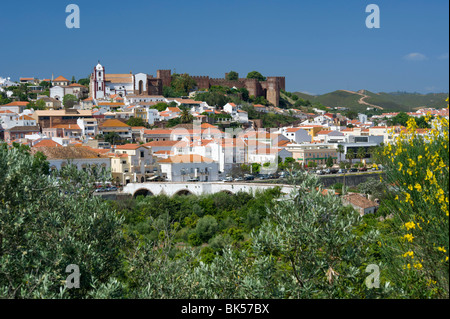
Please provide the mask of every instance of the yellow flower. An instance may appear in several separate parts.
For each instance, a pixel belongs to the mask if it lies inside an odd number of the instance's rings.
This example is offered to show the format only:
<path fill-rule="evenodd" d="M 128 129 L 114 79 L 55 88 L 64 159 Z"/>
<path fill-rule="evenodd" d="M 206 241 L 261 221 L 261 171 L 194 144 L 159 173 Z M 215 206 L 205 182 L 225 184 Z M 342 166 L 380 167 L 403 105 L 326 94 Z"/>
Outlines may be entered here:
<path fill-rule="evenodd" d="M 444 253 L 447 252 L 445 248 L 443 247 L 438 247 L 438 250 L 444 252 Z"/>
<path fill-rule="evenodd" d="M 414 264 L 414 268 L 419 269 L 423 268 L 422 264 L 420 263 L 416 263 L 418 264 Z"/>
<path fill-rule="evenodd" d="M 415 237 L 410 234 L 406 234 L 403 238 L 408 241 L 411 242 L 413 241 L 414 238 Z"/>
<path fill-rule="evenodd" d="M 416 188 L 417 191 L 420 192 L 421 192 L 422 188 L 420 184 L 416 183 L 417 184 L 413 187 Z"/>
<path fill-rule="evenodd" d="M 408 232 L 410 229 L 415 229 L 415 223 L 413 222 L 408 222 L 403 225 L 407 228 Z"/>

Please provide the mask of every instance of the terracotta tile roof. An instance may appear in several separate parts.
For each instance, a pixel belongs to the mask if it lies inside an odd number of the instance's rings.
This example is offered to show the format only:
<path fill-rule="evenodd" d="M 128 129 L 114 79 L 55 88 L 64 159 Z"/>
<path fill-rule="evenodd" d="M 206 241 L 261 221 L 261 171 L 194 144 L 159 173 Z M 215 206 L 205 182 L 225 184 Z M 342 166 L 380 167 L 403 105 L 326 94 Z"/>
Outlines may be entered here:
<path fill-rule="evenodd" d="M 102 124 L 101 123 L 101 127 L 130 127 L 130 126 L 117 119 L 111 119 L 107 120 Z"/>
<path fill-rule="evenodd" d="M 172 132 L 172 130 L 168 129 L 155 129 L 153 130 L 146 130 L 145 129 L 144 134 L 149 135 L 154 135 L 165 134 L 170 135 Z"/>
<path fill-rule="evenodd" d="M 17 114 L 9 110 L 0 110 L 0 114 Z"/>
<path fill-rule="evenodd" d="M 85 86 L 78 83 L 73 83 L 68 86 L 70 87 L 80 87 L 87 88 Z"/>
<path fill-rule="evenodd" d="M 296 132 L 302 128 L 296 127 L 298 128 L 287 128 L 286 131 L 287 132 L 293 133 Z"/>
<path fill-rule="evenodd" d="M 36 120 L 31 117 L 27 115 L 23 115 L 19 117 L 19 120 L 34 120 L 32 121 Z"/>
<path fill-rule="evenodd" d="M 62 76 L 60 76 L 58 77 L 52 81 L 55 82 L 61 82 L 66 81 L 64 82 L 69 82 L 69 80 Z"/>
<path fill-rule="evenodd" d="M 217 126 L 212 125 L 208 123 L 202 123 L 201 126 L 201 128 L 205 129 L 209 128 L 213 128 L 217 129 Z"/>
<path fill-rule="evenodd" d="M 76 130 L 81 130 L 81 128 L 76 124 L 60 124 L 58 125 L 54 125 L 53 128 L 67 129 Z"/>
<path fill-rule="evenodd" d="M 168 107 L 168 111 L 175 113 L 181 112 L 181 110 L 177 107 Z"/>
<path fill-rule="evenodd" d="M 316 135 L 327 135 L 333 131 L 330 130 L 321 130 L 323 131 L 319 131 Z"/>
<path fill-rule="evenodd" d="M 68 147 L 39 147 L 38 150 L 32 147 L 32 152 L 33 154 L 39 151 L 43 153 L 47 158 L 48 160 L 57 159 L 79 159 L 84 158 L 82 159 L 93 158 L 91 159 L 98 158 L 104 158 L 106 157 L 84 147 L 66 146 Z"/>
<path fill-rule="evenodd" d="M 7 129 L 7 131 L 12 132 L 40 132 L 40 130 L 39 126 L 17 126 Z"/>
<path fill-rule="evenodd" d="M 117 83 L 133 83 L 133 81 L 132 74 L 105 74 L 105 80 L 106 82 Z"/>
<path fill-rule="evenodd" d="M 368 208 L 378 206 L 378 204 L 374 202 L 359 194 L 353 193 L 354 194 L 349 194 L 344 196 L 343 199 L 344 200 L 354 205 L 355 206 L 362 208 Z"/>
<path fill-rule="evenodd" d="M 61 145 L 54 141 L 49 139 L 45 139 L 47 140 L 42 140 L 33 146 L 34 147 L 62 147 Z"/>
<path fill-rule="evenodd" d="M 30 103 L 28 102 L 19 101 L 15 101 L 4 105 L 2 106 L 26 106 Z"/>

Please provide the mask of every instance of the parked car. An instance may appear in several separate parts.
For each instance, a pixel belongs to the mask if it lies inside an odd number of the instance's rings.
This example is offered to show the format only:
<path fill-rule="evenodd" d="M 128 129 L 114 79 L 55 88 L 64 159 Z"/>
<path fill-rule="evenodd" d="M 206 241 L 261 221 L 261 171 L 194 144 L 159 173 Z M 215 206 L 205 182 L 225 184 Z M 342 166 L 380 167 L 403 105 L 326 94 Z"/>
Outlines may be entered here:
<path fill-rule="evenodd" d="M 331 170 L 329 169 L 327 169 L 323 172 L 326 174 L 331 174 Z"/>
<path fill-rule="evenodd" d="M 189 177 L 188 182 L 199 182 L 199 178 L 190 178 Z"/>
<path fill-rule="evenodd" d="M 356 172 L 359 170 L 356 168 L 352 168 L 351 167 L 350 172 Z"/>
<path fill-rule="evenodd" d="M 238 177 L 233 180 L 236 182 L 245 180 L 241 177 Z"/>
<path fill-rule="evenodd" d="M 363 167 L 359 168 L 359 171 L 363 171 L 361 172 L 365 171 L 363 172 L 367 171 L 367 168 L 366 167 Z"/>
<path fill-rule="evenodd" d="M 316 170 L 316 174 L 318 175 L 322 175 L 325 173 L 321 170 Z"/>
<path fill-rule="evenodd" d="M 254 176 L 252 175 L 245 175 L 244 178 L 246 180 L 254 180 Z"/>
<path fill-rule="evenodd" d="M 231 177 L 227 177 L 223 180 L 226 182 L 232 182 L 233 180 L 233 178 Z"/>
<path fill-rule="evenodd" d="M 331 169 L 330 172 L 331 170 L 331 174 L 335 174 L 338 173 L 338 169 Z"/>
<path fill-rule="evenodd" d="M 339 169 L 338 172 L 338 174 L 342 174 L 347 173 L 347 170 L 345 169 Z"/>
<path fill-rule="evenodd" d="M 258 176 L 260 180 L 262 180 L 269 179 L 269 175 L 265 174 L 261 174 Z"/>

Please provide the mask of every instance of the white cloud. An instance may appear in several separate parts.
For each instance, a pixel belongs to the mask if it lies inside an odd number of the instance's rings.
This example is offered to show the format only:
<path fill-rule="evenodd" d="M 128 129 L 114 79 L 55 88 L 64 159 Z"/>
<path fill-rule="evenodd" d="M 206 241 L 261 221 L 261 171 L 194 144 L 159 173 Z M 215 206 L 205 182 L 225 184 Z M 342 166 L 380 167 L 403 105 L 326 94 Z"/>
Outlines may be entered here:
<path fill-rule="evenodd" d="M 424 54 L 418 53 L 411 53 L 403 57 L 405 60 L 412 61 L 423 61 L 428 59 Z"/>

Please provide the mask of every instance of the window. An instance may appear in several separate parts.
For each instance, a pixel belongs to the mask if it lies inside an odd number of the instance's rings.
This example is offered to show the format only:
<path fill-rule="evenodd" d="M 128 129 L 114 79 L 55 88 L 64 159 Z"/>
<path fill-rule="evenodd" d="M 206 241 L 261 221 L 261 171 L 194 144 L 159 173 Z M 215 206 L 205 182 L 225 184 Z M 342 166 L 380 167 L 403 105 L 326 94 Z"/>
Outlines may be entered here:
<path fill-rule="evenodd" d="M 140 157 L 143 158 L 145 157 L 145 155 L 144 151 L 141 151 L 140 153 Z"/>

